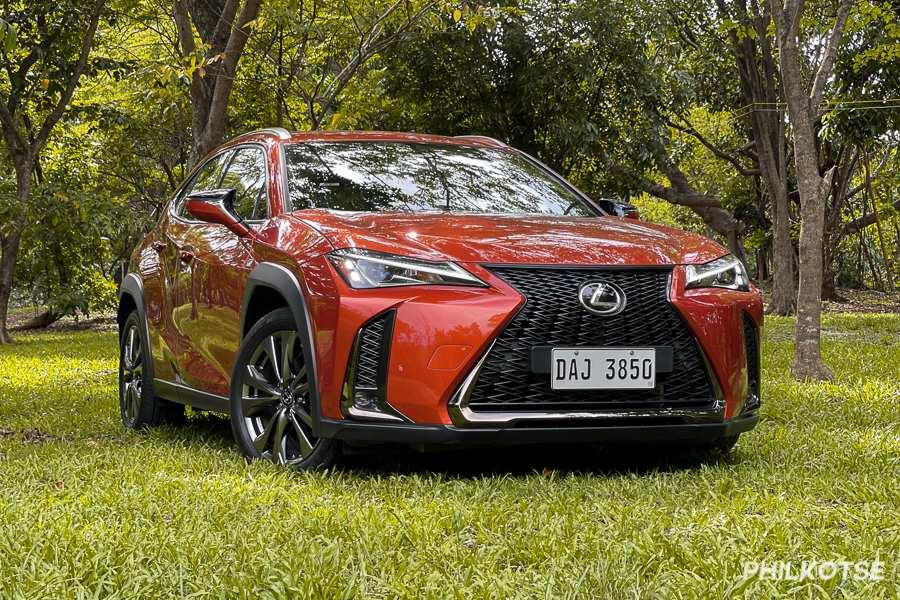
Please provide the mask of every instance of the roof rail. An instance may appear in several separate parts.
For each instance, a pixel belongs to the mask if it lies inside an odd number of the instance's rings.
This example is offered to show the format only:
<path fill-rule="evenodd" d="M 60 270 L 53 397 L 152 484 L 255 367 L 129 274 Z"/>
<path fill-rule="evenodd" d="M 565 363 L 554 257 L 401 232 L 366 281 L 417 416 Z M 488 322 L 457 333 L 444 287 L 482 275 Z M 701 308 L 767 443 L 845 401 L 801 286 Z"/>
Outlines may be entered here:
<path fill-rule="evenodd" d="M 459 135 L 454 137 L 454 139 L 468 140 L 484 142 L 503 147 L 507 147 L 509 145 L 495 138 L 487 136 L 481 135 Z"/>
<path fill-rule="evenodd" d="M 282 127 L 270 127 L 266 128 L 263 128 L 251 133 L 271 133 L 275 135 L 282 140 L 287 140 L 291 139 L 291 135 L 289 131 Z"/>

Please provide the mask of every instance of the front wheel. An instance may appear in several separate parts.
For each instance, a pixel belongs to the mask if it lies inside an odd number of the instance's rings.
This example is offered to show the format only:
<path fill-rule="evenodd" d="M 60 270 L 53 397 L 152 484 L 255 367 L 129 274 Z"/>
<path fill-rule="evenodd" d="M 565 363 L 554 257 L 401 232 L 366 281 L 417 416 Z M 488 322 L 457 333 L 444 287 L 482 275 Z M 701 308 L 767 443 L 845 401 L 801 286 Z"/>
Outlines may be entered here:
<path fill-rule="evenodd" d="M 243 453 L 251 459 L 261 458 L 300 469 L 325 468 L 334 463 L 337 452 L 336 441 L 314 437 L 313 431 L 311 385 L 310 372 L 305 362 L 300 338 L 290 309 L 282 308 L 267 314 L 254 325 L 242 343 L 236 359 L 231 382 L 231 422 L 234 436 Z"/>

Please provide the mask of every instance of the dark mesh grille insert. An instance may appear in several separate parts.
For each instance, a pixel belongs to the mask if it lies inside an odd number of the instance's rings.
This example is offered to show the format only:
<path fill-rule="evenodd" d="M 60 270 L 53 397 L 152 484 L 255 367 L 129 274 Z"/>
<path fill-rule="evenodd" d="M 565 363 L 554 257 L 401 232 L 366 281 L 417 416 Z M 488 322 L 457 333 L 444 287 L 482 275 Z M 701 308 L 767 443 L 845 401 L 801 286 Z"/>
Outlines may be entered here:
<path fill-rule="evenodd" d="M 383 346 L 387 322 L 391 315 L 389 312 L 367 324 L 361 331 L 356 377 L 356 387 L 369 388 L 378 388 L 378 373 L 383 353 Z"/>
<path fill-rule="evenodd" d="M 650 408 L 704 406 L 714 401 L 714 393 L 698 344 L 683 319 L 666 298 L 670 269 L 607 269 L 491 267 L 492 271 L 526 296 L 526 304 L 501 333 L 485 361 L 468 403 L 473 410 L 489 411 L 576 410 L 588 408 Z M 531 348 L 535 346 L 672 346 L 674 353 L 674 372 L 657 374 L 657 387 L 651 390 L 609 390 L 555 391 L 550 388 L 550 375 L 533 373 L 530 367 Z M 623 312 L 613 316 L 596 315 L 586 310 L 578 300 L 581 284 L 599 280 L 618 284 L 626 294 L 627 304 Z"/>
<path fill-rule="evenodd" d="M 759 397 L 760 389 L 760 355 L 757 329 L 749 314 L 743 313 L 743 325 L 746 353 L 747 359 L 749 394 Z"/>

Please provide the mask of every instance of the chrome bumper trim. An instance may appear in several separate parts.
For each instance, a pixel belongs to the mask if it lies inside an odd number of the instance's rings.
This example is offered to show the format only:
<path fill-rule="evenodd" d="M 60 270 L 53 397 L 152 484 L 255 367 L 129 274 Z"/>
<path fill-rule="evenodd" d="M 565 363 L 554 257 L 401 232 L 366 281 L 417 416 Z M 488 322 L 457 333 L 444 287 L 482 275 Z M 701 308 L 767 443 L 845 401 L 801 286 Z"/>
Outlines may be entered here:
<path fill-rule="evenodd" d="M 460 385 L 448 404 L 448 410 L 452 423 L 458 427 L 470 427 L 508 425 L 521 421 L 550 420 L 604 419 L 609 420 L 644 418 L 650 419 L 665 418 L 683 418 L 689 422 L 705 423 L 725 421 L 725 402 L 714 374 L 710 373 L 716 397 L 708 406 L 700 408 L 624 409 L 569 411 L 476 412 L 469 407 L 469 401 L 479 374 L 494 345 L 493 342 Z M 701 355 L 706 358 L 701 348 Z"/>

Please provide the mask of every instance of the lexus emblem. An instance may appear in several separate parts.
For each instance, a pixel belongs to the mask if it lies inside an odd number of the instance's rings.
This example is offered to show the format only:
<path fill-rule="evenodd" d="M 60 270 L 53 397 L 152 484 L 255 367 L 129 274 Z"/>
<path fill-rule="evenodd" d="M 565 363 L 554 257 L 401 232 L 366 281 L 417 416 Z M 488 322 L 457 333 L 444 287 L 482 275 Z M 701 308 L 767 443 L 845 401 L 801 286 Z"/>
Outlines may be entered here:
<path fill-rule="evenodd" d="M 620 313 L 626 307 L 626 297 L 624 291 L 618 286 L 612 283 L 598 282 L 591 282 L 583 284 L 579 291 L 579 299 L 581 303 L 587 310 L 600 315 L 609 316 Z"/>

